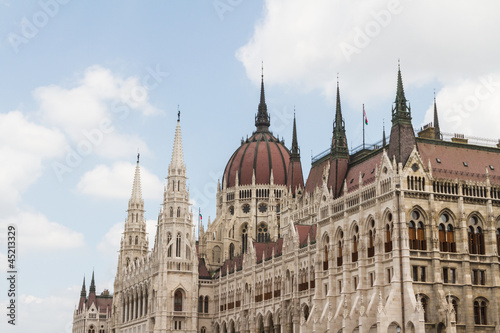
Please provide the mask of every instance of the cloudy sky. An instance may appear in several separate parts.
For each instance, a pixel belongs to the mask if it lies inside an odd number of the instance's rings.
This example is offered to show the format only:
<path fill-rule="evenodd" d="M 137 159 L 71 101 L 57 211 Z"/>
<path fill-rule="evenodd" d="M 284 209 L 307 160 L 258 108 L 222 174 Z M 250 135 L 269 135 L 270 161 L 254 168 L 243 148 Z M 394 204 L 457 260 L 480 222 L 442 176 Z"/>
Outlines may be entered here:
<path fill-rule="evenodd" d="M 399 0 L 333 1 L 265 0 L 143 1 L 121 0 L 99 1 L 53 0 L 27 1 L 0 0 L 0 157 L 0 269 L 7 272 L 7 225 L 15 225 L 18 231 L 18 326 L 9 327 L 3 314 L 0 331 L 68 333 L 84 275 L 88 281 L 94 268 L 98 292 L 112 288 L 120 239 L 131 189 L 137 151 L 141 153 L 142 184 L 149 230 L 153 231 L 162 196 L 163 184 L 171 154 L 177 110 L 181 109 L 184 150 L 194 211 L 201 209 L 205 221 L 215 215 L 215 189 L 226 163 L 242 139 L 253 132 L 263 60 L 267 102 L 271 115 L 271 130 L 289 145 L 295 108 L 303 167 L 307 176 L 312 156 L 330 147 L 337 75 L 339 79 L 349 146 L 353 148 L 362 143 L 362 104 L 367 111 L 366 143 L 374 143 L 382 138 L 382 123 L 390 127 L 390 114 L 395 95 L 398 58 L 401 64 L 406 94 L 411 103 L 414 128 L 418 128 L 432 120 L 431 113 L 435 90 L 443 132 L 499 139 L 500 82 L 499 3 L 495 1 L 421 1 Z M 0 308 L 5 309 L 7 285 L 4 277 L 0 279 Z"/>

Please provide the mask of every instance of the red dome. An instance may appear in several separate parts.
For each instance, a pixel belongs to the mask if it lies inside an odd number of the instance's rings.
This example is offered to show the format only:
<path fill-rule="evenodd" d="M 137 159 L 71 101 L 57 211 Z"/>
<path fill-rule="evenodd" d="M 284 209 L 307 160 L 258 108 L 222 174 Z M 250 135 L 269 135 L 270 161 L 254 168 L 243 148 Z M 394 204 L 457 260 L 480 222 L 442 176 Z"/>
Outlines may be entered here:
<path fill-rule="evenodd" d="M 272 170 L 274 179 L 274 184 L 279 185 L 286 185 L 288 168 L 290 157 L 290 152 L 285 146 L 268 131 L 258 131 L 248 139 L 234 152 L 226 166 L 224 173 L 223 182 L 227 184 L 227 188 L 236 186 L 236 175 L 238 175 L 239 185 L 251 185 L 253 173 L 255 170 L 255 184 L 270 184 L 271 169 Z"/>

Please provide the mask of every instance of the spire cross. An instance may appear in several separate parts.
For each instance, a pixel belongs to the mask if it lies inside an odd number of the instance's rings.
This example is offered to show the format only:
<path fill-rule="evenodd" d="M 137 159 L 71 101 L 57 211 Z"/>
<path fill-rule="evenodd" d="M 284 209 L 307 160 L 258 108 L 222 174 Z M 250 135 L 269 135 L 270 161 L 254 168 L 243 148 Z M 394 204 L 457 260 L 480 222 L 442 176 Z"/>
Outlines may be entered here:
<path fill-rule="evenodd" d="M 178 121 L 180 121 L 180 113 L 181 115 L 180 109 L 178 104 L 178 115 L 177 113 L 178 117 Z"/>

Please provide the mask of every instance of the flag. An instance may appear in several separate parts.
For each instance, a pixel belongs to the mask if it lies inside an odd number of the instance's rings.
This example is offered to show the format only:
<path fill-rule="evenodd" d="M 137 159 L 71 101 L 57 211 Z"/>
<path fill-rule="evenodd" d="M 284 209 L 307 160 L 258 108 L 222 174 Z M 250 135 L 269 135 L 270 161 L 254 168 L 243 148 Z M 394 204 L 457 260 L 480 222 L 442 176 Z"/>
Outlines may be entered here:
<path fill-rule="evenodd" d="M 363 105 L 364 122 L 367 126 L 368 125 L 368 121 L 364 107 Z"/>
<path fill-rule="evenodd" d="M 202 221 L 202 215 L 200 210 L 199 212 L 199 219 L 201 223 Z"/>

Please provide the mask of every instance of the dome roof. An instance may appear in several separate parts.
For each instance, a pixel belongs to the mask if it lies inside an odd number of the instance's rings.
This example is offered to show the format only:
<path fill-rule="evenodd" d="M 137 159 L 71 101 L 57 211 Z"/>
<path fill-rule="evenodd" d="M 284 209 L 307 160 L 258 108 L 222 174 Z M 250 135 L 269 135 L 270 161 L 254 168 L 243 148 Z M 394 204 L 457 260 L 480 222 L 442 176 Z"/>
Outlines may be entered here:
<path fill-rule="evenodd" d="M 270 184 L 271 170 L 273 174 L 273 183 L 279 185 L 287 185 L 287 175 L 290 158 L 290 152 L 283 144 L 268 131 L 257 131 L 248 139 L 234 152 L 226 166 L 224 173 L 223 181 L 227 187 L 235 187 L 237 176 L 239 185 L 251 185 L 254 172 L 255 172 L 255 184 Z"/>

